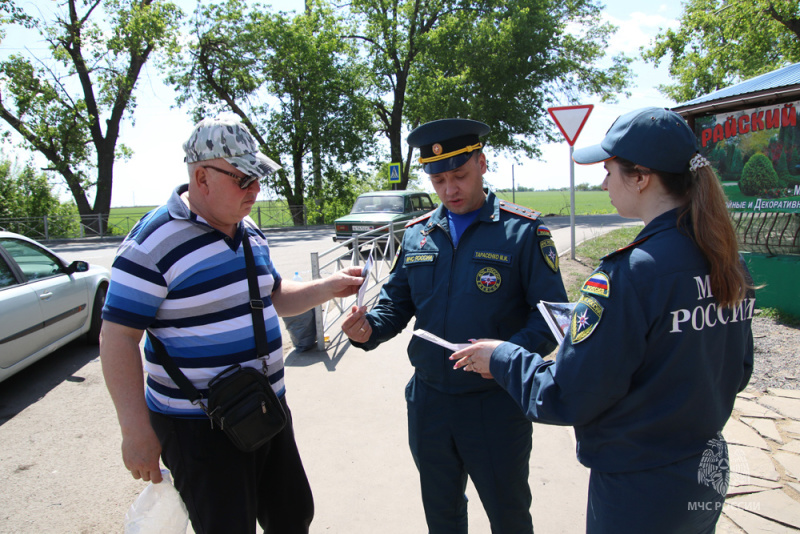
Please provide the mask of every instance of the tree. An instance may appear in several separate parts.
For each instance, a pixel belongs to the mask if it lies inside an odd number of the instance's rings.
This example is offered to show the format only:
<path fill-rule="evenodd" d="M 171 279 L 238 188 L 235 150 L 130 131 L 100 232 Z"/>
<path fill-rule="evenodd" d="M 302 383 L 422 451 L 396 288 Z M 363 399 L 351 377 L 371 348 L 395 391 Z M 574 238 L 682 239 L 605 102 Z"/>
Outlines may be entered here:
<path fill-rule="evenodd" d="M 49 45 L 49 58 L 12 55 L 0 64 L 0 117 L 24 139 L 24 147 L 41 153 L 49 161 L 49 169 L 60 174 L 70 191 L 81 215 L 106 214 L 110 211 L 114 162 L 129 152 L 127 148 L 118 144 L 121 122 L 135 110 L 134 88 L 143 67 L 153 53 L 160 49 L 176 46 L 177 30 L 182 13 L 174 4 L 155 0 L 95 0 L 86 4 L 73 0 L 65 0 L 66 12 L 56 13 L 54 21 L 22 14 L 18 9 L 5 9 L 11 22 L 33 25 Z M 3 0 L 5 6 L 14 7 L 10 0 Z M 93 194 L 95 203 L 88 201 Z"/>
<path fill-rule="evenodd" d="M 777 173 L 773 167 L 772 163 L 766 155 L 758 153 L 752 156 L 744 165 L 741 178 L 738 184 L 741 192 L 745 195 L 750 196 L 763 195 L 768 196 L 769 191 L 779 187 L 779 178 Z"/>
<path fill-rule="evenodd" d="M 614 27 L 600 22 L 600 7 L 591 0 L 440 0 L 429 2 L 414 0 L 354 0 L 350 4 L 352 38 L 363 45 L 362 55 L 374 77 L 372 106 L 390 146 L 391 162 L 403 162 L 401 190 L 407 186 L 412 150 L 402 153 L 402 133 L 426 121 L 447 117 L 475 118 L 492 126 L 491 143 L 495 148 L 519 151 L 530 157 L 540 156 L 539 143 L 557 140 L 545 108 L 564 98 L 571 100 L 582 94 L 598 95 L 604 100 L 611 100 L 626 87 L 630 76 L 627 57 L 613 57 L 608 69 L 597 67 Z"/>
<path fill-rule="evenodd" d="M 43 217 L 50 216 L 49 235 L 69 235 L 69 230 L 77 230 L 78 222 L 74 216 L 78 212 L 73 204 L 60 201 L 44 173 L 37 174 L 32 164 L 28 163 L 20 170 L 11 160 L 1 159 L 0 166 L 0 219 L 25 220 L 26 224 L 20 230 L 33 228 L 39 234 L 43 233 Z"/>
<path fill-rule="evenodd" d="M 723 88 L 735 83 L 782 67 L 800 60 L 800 17 L 797 1 L 775 0 L 689 0 L 685 3 L 678 30 L 667 29 L 657 35 L 651 48 L 642 50 L 642 58 L 657 65 L 666 58 L 670 60 L 669 73 L 676 83 L 660 86 L 661 92 L 678 102 L 684 102 Z"/>
<path fill-rule="evenodd" d="M 188 55 L 173 58 L 173 68 L 168 81 L 180 91 L 179 104 L 192 103 L 195 118 L 226 109 L 238 115 L 257 139 L 262 151 L 284 166 L 265 185 L 285 198 L 291 207 L 295 224 L 302 224 L 306 193 L 309 186 L 317 203 L 311 211 L 318 214 L 326 211 L 321 203 L 326 191 L 341 191 L 353 175 L 345 169 L 351 169 L 373 153 L 374 137 L 363 85 L 366 77 L 354 59 L 355 51 L 343 38 L 332 8 L 322 3 L 307 2 L 307 12 L 293 17 L 283 14 L 272 14 L 260 5 L 248 5 L 240 0 L 229 0 L 223 3 L 197 8 L 194 24 L 195 41 L 188 46 Z M 311 174 L 305 171 L 310 164 Z"/>

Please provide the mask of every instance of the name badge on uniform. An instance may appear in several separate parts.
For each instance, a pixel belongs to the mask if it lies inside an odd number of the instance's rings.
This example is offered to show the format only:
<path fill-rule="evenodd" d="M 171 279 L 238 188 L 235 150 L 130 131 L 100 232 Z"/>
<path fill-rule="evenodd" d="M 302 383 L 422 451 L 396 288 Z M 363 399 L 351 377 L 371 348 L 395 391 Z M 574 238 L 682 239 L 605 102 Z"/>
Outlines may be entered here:
<path fill-rule="evenodd" d="M 592 296 L 583 295 L 576 305 L 571 318 L 570 325 L 570 332 L 573 345 L 584 341 L 593 333 L 601 319 L 604 309 L 602 305 Z"/>
<path fill-rule="evenodd" d="M 410 253 L 405 255 L 404 260 L 404 265 L 406 266 L 422 264 L 431 264 L 435 262 L 439 253 L 429 253 Z"/>
<path fill-rule="evenodd" d="M 473 254 L 473 259 L 480 261 L 488 261 L 498 263 L 507 264 L 511 264 L 512 258 L 511 254 L 500 252 L 477 250 Z"/>

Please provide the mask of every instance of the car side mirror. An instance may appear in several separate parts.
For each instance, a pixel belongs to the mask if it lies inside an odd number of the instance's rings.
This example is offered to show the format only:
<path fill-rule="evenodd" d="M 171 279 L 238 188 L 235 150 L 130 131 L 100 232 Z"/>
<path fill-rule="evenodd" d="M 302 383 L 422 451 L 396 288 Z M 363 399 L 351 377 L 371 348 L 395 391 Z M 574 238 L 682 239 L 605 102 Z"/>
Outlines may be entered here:
<path fill-rule="evenodd" d="M 68 265 L 64 271 L 66 274 L 70 275 L 76 272 L 87 272 L 89 269 L 89 264 L 84 261 L 74 261 Z"/>

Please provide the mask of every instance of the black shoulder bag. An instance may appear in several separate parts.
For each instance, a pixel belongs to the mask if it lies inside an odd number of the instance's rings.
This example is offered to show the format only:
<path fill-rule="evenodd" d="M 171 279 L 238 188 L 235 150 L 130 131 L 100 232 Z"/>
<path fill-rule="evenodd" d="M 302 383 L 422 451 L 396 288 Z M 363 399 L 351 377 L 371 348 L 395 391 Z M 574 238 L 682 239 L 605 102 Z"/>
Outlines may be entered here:
<path fill-rule="evenodd" d="M 201 402 L 203 397 L 168 354 L 162 342 L 154 335 L 149 336 L 161 364 L 183 393 L 195 404 L 202 408 L 211 421 L 212 429 L 215 424 L 226 433 L 236 447 L 245 452 L 252 452 L 265 444 L 285 427 L 287 418 L 280 401 L 271 386 L 267 377 L 267 340 L 263 314 L 264 304 L 260 294 L 253 255 L 248 235 L 245 230 L 243 241 L 257 354 L 263 365 L 263 372 L 236 364 L 229 367 L 210 380 L 207 407 Z"/>

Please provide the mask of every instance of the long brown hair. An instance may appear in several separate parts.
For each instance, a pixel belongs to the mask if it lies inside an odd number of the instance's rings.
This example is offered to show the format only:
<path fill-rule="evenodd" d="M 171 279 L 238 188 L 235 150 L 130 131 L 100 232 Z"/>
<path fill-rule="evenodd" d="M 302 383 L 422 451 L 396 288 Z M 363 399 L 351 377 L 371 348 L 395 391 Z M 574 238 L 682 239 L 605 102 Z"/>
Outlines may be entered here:
<path fill-rule="evenodd" d="M 686 228 L 685 219 L 688 215 L 691 225 L 691 236 L 710 266 L 710 284 L 713 295 L 721 306 L 726 307 L 737 305 L 745 296 L 747 291 L 751 286 L 739 258 L 737 238 L 727 210 L 725 193 L 712 167 L 707 164 L 681 174 L 675 174 L 643 168 L 621 158 L 616 158 L 626 173 L 631 174 L 645 171 L 657 175 L 667 191 L 677 199 L 688 199 L 679 212 L 678 223 L 679 227 Z"/>

